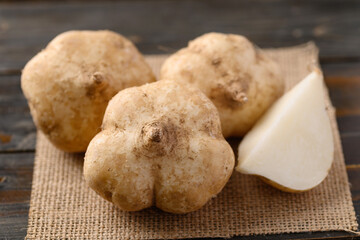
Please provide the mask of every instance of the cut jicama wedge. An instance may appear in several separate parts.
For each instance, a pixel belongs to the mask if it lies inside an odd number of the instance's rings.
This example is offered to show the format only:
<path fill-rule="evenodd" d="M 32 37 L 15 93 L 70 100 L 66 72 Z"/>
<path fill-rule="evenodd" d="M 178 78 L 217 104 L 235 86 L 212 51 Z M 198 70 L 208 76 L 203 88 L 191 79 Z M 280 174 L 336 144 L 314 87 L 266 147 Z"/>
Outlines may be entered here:
<path fill-rule="evenodd" d="M 329 118 L 326 112 L 326 106 L 324 100 L 323 76 L 319 70 L 312 72 L 304 79 L 274 103 L 270 108 L 259 120 L 242 141 L 239 146 L 238 153 L 238 163 L 236 170 L 242 173 L 247 174 L 257 175 L 261 177 L 268 183 L 282 190 L 292 192 L 303 191 L 311 189 L 320 184 L 326 177 L 332 164 L 334 148 L 332 132 Z"/>

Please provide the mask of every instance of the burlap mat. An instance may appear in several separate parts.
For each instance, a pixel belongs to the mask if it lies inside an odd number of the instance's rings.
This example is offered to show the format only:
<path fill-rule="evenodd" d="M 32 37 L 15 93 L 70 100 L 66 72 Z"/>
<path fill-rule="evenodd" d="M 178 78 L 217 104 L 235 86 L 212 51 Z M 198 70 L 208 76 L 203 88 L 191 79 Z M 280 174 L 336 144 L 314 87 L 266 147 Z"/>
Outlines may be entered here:
<path fill-rule="evenodd" d="M 297 194 L 284 193 L 265 184 L 255 177 L 242 175 L 235 172 L 229 182 L 221 193 L 200 210 L 186 215 L 176 215 L 165 213 L 155 208 L 150 209 L 139 212 L 124 212 L 116 208 L 110 203 L 101 198 L 86 186 L 82 175 L 83 155 L 68 154 L 55 149 L 42 134 L 38 134 L 28 227 L 27 239 L 156 239 L 206 237 L 230 237 L 236 235 L 267 234 L 312 231 L 344 230 L 346 231 L 357 230 L 357 224 L 350 193 L 341 145 L 333 108 L 327 96 L 329 115 L 332 125 L 335 141 L 335 159 L 329 175 L 321 185 L 308 192 Z M 318 50 L 311 42 L 297 47 L 267 50 L 281 65 L 287 81 L 287 89 L 308 74 L 309 62 L 317 62 Z M 164 56 L 149 56 L 148 61 L 157 73 Z"/>

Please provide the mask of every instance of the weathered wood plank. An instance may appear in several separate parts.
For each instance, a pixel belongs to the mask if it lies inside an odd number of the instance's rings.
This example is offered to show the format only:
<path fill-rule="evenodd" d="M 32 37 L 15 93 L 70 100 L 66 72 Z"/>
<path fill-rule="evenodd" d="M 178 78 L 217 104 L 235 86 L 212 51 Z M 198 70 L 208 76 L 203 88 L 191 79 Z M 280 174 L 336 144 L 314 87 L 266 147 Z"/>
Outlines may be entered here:
<path fill-rule="evenodd" d="M 326 83 L 329 89 L 330 96 L 334 105 L 337 109 L 336 113 L 338 117 L 346 115 L 360 115 L 360 62 L 356 62 L 352 63 L 342 63 L 330 64 L 332 63 L 322 65 L 324 71 Z"/>
<path fill-rule="evenodd" d="M 347 170 L 351 189 L 353 202 L 354 202 L 356 206 L 355 207 L 357 211 L 358 216 L 360 219 L 360 168 L 348 168 Z"/>
<path fill-rule="evenodd" d="M 0 147 L 0 152 L 5 150 L 8 151 L 34 151 L 36 138 L 36 129 L 33 123 L 26 100 L 22 93 L 20 86 L 20 75 L 12 75 L 8 76 L 0 76 Z"/>
<path fill-rule="evenodd" d="M 23 239 L 26 234 L 27 222 L 31 189 L 34 154 L 32 153 L 18 153 L 14 154 L 8 153 L 10 154 L 0 154 L 0 233 L 0 238 L 11 239 Z"/>
<path fill-rule="evenodd" d="M 360 115 L 351 115 L 349 116 L 341 116 L 337 118 L 341 139 L 345 161 L 347 165 L 360 165 L 360 152 L 359 148 L 360 144 Z"/>
<path fill-rule="evenodd" d="M 21 212 L 16 214 L 14 212 L 11 216 L 5 217 L 7 218 L 0 217 L 0 233 L 1 239 L 7 239 L 11 240 L 16 239 L 22 239 L 26 236 L 28 219 L 27 221 L 28 212 L 27 214 L 27 212 L 29 207 L 21 205 L 17 206 L 18 209 L 22 209 Z"/>
<path fill-rule="evenodd" d="M 348 177 L 349 179 L 351 192 L 352 194 L 352 198 L 356 214 L 358 223 L 360 223 L 360 167 L 355 167 L 357 168 L 347 168 Z M 358 231 L 360 232 L 360 227 L 359 225 Z"/>
<path fill-rule="evenodd" d="M 355 0 L 311 1 L 259 0 L 255 1 L 246 0 L 242 1 L 232 0 L 225 1 L 217 0 L 202 1 L 198 0 L 171 1 L 167 0 L 156 0 L 146 1 L 139 1 L 68 3 L 24 3 L 20 4 L 0 3 L 0 71 L 19 70 L 35 54 L 43 48 L 53 37 L 62 32 L 72 29 L 110 29 L 123 34 L 133 40 L 143 53 L 158 53 L 171 51 L 185 46 L 188 41 L 204 33 L 212 31 L 229 32 L 245 35 L 261 47 L 276 47 L 293 45 L 313 40 L 318 44 L 321 50 L 321 56 L 330 60 L 360 60 L 360 48 L 356 47 L 360 41 L 360 16 L 358 12 L 360 2 Z"/>

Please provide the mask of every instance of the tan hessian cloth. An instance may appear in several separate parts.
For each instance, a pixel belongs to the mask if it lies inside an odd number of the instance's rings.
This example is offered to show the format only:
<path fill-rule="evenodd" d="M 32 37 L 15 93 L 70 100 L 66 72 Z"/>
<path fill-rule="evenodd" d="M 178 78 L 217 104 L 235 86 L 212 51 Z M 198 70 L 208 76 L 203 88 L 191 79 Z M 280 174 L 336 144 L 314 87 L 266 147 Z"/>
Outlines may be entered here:
<path fill-rule="evenodd" d="M 28 228 L 27 239 L 155 239 L 206 237 L 228 237 L 236 235 L 267 234 L 314 231 L 344 230 L 349 231 L 358 229 L 354 209 L 351 198 L 340 140 L 333 108 L 327 95 L 326 97 L 329 116 L 331 120 L 333 133 L 335 140 L 335 159 L 329 175 L 323 183 L 314 189 L 308 192 L 297 194 L 284 193 L 265 184 L 256 177 L 243 175 L 234 172 L 231 179 L 221 193 L 200 210 L 186 215 L 177 215 L 165 213 L 155 208 L 150 209 L 139 212 L 124 212 L 116 208 L 110 203 L 100 197 L 86 185 L 82 174 L 83 154 L 68 154 L 60 151 L 53 147 L 42 134 L 38 133 Z M 318 50 L 313 43 L 287 48 L 265 50 L 279 62 L 285 75 L 287 90 L 309 73 L 309 65 L 318 62 Z M 162 63 L 167 56 L 150 56 L 146 58 L 157 74 Z"/>

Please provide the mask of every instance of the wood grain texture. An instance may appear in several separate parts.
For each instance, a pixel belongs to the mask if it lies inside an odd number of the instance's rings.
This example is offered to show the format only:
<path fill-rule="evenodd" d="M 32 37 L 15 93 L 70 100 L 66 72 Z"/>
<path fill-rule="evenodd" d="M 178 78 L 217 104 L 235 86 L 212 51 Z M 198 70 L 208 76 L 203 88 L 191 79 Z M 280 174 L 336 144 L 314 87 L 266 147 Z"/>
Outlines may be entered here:
<path fill-rule="evenodd" d="M 356 62 L 352 63 L 330 63 L 322 65 L 325 77 L 325 81 L 327 85 L 332 102 L 336 109 L 337 120 L 339 128 L 346 164 L 355 166 L 356 164 L 360 169 L 360 114 L 360 62 Z"/>
<path fill-rule="evenodd" d="M 36 129 L 33 123 L 26 100 L 22 93 L 20 86 L 20 75 L 11 75 L 7 76 L 0 76 L 0 148 L 0 152 L 5 151 L 9 152 L 20 151 L 34 151 L 35 147 L 36 133 Z"/>
<path fill-rule="evenodd" d="M 359 166 L 355 168 L 349 167 L 347 167 L 347 171 L 349 179 L 350 187 L 352 195 L 352 198 L 356 214 L 358 223 L 360 222 L 360 168 Z M 358 232 L 360 232 L 360 227 L 359 225 Z M 357 239 L 360 239 L 360 236 L 358 236 L 359 238 Z"/>
<path fill-rule="evenodd" d="M 350 116 L 338 117 L 337 119 L 340 131 L 341 138 L 345 160 L 347 165 L 353 165 L 354 168 L 356 164 L 360 170 L 360 149 L 359 151 L 360 145 L 360 115 L 353 115 L 355 116 Z M 360 180 L 359 183 L 360 186 Z"/>
<path fill-rule="evenodd" d="M 0 3 L 0 71 L 16 71 L 22 68 L 29 59 L 43 48 L 53 37 L 62 32 L 72 29 L 109 29 L 123 34 L 133 40 L 143 53 L 156 53 L 171 52 L 186 45 L 188 41 L 204 33 L 213 31 L 238 33 L 245 35 L 261 47 L 280 47 L 293 45 L 313 40 L 318 44 L 321 50 L 321 57 L 330 61 L 335 60 L 360 60 L 360 48 L 356 47 L 360 41 L 360 21 L 358 10 L 360 6 L 360 2 L 355 0 L 309 1 L 260 0 L 256 1 L 246 0 L 242 1 L 232 0 L 224 1 L 220 0 L 148 1 L 138 1 L 71 3 Z"/>
<path fill-rule="evenodd" d="M 29 205 L 31 189 L 34 155 L 33 153 L 11 153 L 7 154 L 0 154 L 0 233 L 0 239 L 23 239 L 26 233 L 28 210 L 29 212 Z"/>
<path fill-rule="evenodd" d="M 330 63 L 322 65 L 324 71 L 326 83 L 328 87 L 331 98 L 334 105 L 337 109 L 336 113 L 338 117 L 349 115 L 360 115 L 360 62 L 355 62 L 351 63 L 338 63 L 334 64 Z"/>

